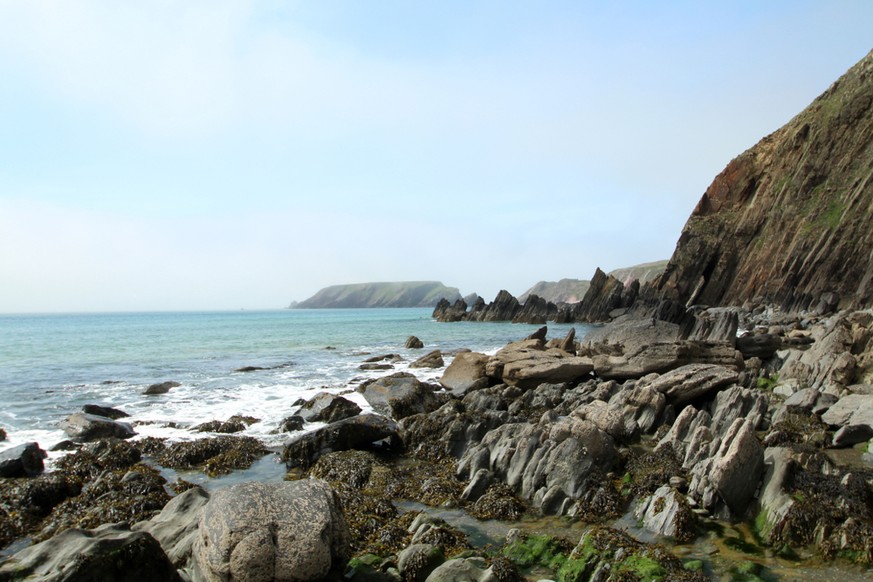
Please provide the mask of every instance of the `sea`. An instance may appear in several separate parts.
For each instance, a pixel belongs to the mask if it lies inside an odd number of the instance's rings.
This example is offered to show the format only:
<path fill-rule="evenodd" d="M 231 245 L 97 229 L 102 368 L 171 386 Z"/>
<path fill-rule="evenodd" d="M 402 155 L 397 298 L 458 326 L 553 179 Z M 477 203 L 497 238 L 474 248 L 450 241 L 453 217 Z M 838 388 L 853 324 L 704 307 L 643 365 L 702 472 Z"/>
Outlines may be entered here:
<path fill-rule="evenodd" d="M 411 362 L 432 350 L 442 350 L 447 366 L 459 349 L 493 353 L 508 343 L 528 336 L 541 326 L 523 324 L 470 322 L 440 323 L 432 319 L 432 309 L 400 308 L 396 309 L 342 309 L 191 312 L 32 314 L 0 315 L 0 425 L 9 435 L 0 444 L 0 451 L 33 440 L 46 450 L 67 438 L 58 423 L 87 404 L 106 405 L 126 412 L 138 438 L 152 436 L 180 442 L 210 435 L 190 430 L 197 424 L 242 415 L 260 419 L 240 434 L 256 437 L 269 447 L 279 447 L 294 434 L 276 432 L 282 420 L 296 411 L 295 403 L 323 391 L 344 395 L 367 411 L 370 405 L 353 388 L 364 380 L 406 370 L 425 381 L 436 382 L 445 369 L 408 368 Z M 389 354 L 401 356 L 393 370 L 364 371 L 359 368 L 366 358 Z M 177 381 L 180 385 L 161 395 L 144 395 L 149 384 Z M 564 337 L 572 325 L 549 325 L 549 337 Z M 416 335 L 425 345 L 424 349 L 405 349 L 407 337 Z M 64 452 L 49 452 L 48 467 Z M 578 338 L 591 327 L 575 324 Z M 310 424 L 303 430 L 313 430 L 322 425 Z"/>

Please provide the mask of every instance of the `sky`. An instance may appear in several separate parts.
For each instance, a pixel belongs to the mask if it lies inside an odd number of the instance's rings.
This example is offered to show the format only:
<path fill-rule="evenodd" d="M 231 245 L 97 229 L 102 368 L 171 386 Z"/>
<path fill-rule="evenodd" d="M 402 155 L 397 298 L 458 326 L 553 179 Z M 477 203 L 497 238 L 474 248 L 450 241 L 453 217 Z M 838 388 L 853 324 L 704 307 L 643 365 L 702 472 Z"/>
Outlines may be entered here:
<path fill-rule="evenodd" d="M 787 122 L 873 47 L 873 1 L 657 2 L 387 0 L 227 1 L 0 0 L 0 313 L 281 308 L 332 284 L 433 279 L 491 300 L 501 288 L 518 295 L 540 280 L 589 279 L 597 266 L 607 270 L 670 257 L 685 221 L 707 186 L 732 158 Z"/>

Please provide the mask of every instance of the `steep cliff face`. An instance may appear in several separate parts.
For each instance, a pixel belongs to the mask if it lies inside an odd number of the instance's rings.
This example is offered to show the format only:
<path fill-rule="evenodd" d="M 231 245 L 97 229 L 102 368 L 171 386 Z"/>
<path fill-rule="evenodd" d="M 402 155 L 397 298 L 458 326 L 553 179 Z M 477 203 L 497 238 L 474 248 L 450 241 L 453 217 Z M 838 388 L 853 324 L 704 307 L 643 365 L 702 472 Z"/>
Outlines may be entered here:
<path fill-rule="evenodd" d="M 709 186 L 685 226 L 666 270 L 647 291 L 650 299 L 670 299 L 690 304 L 725 305 L 760 300 L 777 303 L 792 311 L 814 307 L 823 298 L 846 308 L 873 305 L 873 108 L 873 50 L 793 120 L 729 163 Z"/>

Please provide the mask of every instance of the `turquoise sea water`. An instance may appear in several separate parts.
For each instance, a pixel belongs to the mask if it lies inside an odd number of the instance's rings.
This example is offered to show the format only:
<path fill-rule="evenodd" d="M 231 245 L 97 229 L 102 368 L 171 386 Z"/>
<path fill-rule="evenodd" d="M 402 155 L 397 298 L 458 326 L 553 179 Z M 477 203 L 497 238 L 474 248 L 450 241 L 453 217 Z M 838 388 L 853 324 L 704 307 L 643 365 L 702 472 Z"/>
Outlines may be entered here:
<path fill-rule="evenodd" d="M 240 413 L 262 419 L 245 432 L 278 446 L 288 436 L 272 434 L 280 421 L 291 413 L 296 399 L 310 397 L 319 391 L 347 392 L 363 378 L 385 375 L 392 371 L 364 372 L 357 368 L 368 355 L 396 353 L 404 359 L 395 369 L 404 371 L 412 360 L 436 348 L 449 353 L 462 348 L 491 352 L 534 331 L 539 326 L 507 323 L 437 323 L 431 319 L 431 309 L 348 309 L 340 310 L 288 310 L 223 312 L 0 315 L 0 424 L 10 436 L 0 449 L 35 440 L 45 449 L 66 438 L 57 427 L 58 422 L 87 403 L 110 405 L 129 413 L 139 435 L 186 439 L 205 436 L 187 429 L 195 424 Z M 174 380 L 182 385 L 161 396 L 142 395 L 149 384 Z M 403 346 L 409 335 L 417 335 L 425 344 L 424 350 L 407 350 Z M 437 380 L 443 370 L 408 370 L 427 380 Z M 571 325 L 550 326 L 549 337 L 563 337 Z M 366 408 L 366 403 L 354 392 L 347 396 Z M 266 368 L 251 372 L 233 371 L 246 366 Z M 576 325 L 581 336 L 589 328 Z"/>

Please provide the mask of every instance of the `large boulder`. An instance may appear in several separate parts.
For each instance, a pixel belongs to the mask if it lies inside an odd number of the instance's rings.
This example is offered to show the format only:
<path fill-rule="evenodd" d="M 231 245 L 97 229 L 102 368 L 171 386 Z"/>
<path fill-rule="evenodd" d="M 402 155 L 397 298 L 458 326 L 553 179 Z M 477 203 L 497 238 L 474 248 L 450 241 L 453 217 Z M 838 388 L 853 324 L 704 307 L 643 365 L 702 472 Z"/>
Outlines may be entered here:
<path fill-rule="evenodd" d="M 19 551 L 0 566 L 0 581 L 79 582 L 127 582 L 134 580 L 141 582 L 181 582 L 179 575 L 158 542 L 150 534 L 140 531 L 132 531 L 118 524 L 105 524 L 93 530 L 69 529 L 47 540 Z"/>
<path fill-rule="evenodd" d="M 430 412 L 438 408 L 441 404 L 434 394 L 433 389 L 419 381 L 414 375 L 408 373 L 400 372 L 376 380 L 360 387 L 359 391 L 376 412 L 398 420 L 414 414 Z"/>
<path fill-rule="evenodd" d="M 440 368 L 444 366 L 444 361 L 440 350 L 435 350 L 410 363 L 410 368 Z"/>
<path fill-rule="evenodd" d="M 443 374 L 439 381 L 443 387 L 455 394 L 462 395 L 468 391 L 474 390 L 488 386 L 489 380 L 485 372 L 486 364 L 490 357 L 484 354 L 473 352 L 463 352 L 456 355 Z"/>
<path fill-rule="evenodd" d="M 225 582 L 229 580 L 243 580 L 251 582 L 310 581 L 339 578 L 350 556 L 350 534 L 337 496 L 325 482 L 313 479 L 273 484 L 257 482 L 247 482 L 216 491 L 202 511 L 198 535 L 194 543 L 193 554 L 203 578 L 208 582 Z"/>
<path fill-rule="evenodd" d="M 665 395 L 668 401 L 676 406 L 680 406 L 697 399 L 708 395 L 737 382 L 739 376 L 735 370 L 721 366 L 706 364 L 688 364 L 663 374 L 647 383 L 649 387 Z"/>
<path fill-rule="evenodd" d="M 44 469 L 43 459 L 46 459 L 47 453 L 39 447 L 38 443 L 34 442 L 29 442 L 8 449 L 0 453 L 0 477 L 15 477 L 34 476 L 40 474 Z"/>
<path fill-rule="evenodd" d="M 80 441 L 89 441 L 111 437 L 123 439 L 131 438 L 136 434 L 130 424 L 116 421 L 105 417 L 84 413 L 74 413 L 61 422 L 59 426 L 72 439 Z"/>
<path fill-rule="evenodd" d="M 424 346 L 423 342 L 419 338 L 415 336 L 410 336 L 405 343 L 405 348 L 410 349 L 422 349 Z"/>
<path fill-rule="evenodd" d="M 574 356 L 559 348 L 546 349 L 541 338 L 523 340 L 509 344 L 497 352 L 486 364 L 486 374 L 496 381 L 526 389 L 534 388 L 542 383 L 578 382 L 589 377 L 594 365 L 588 357 Z"/>
<path fill-rule="evenodd" d="M 325 422 L 329 423 L 334 422 L 355 416 L 361 412 L 361 408 L 353 402 L 343 397 L 324 392 L 320 392 L 311 399 L 305 402 L 297 413 L 305 422 Z"/>
<path fill-rule="evenodd" d="M 199 486 L 195 486 L 170 500 L 158 515 L 147 521 L 139 522 L 132 527 L 132 531 L 143 531 L 152 535 L 159 543 L 176 568 L 181 568 L 187 565 L 192 555 L 193 545 L 198 533 L 198 527 L 201 514 L 210 497 L 208 492 Z"/>
<path fill-rule="evenodd" d="M 827 410 L 821 417 L 823 422 L 832 426 L 840 426 L 865 425 L 873 427 L 873 395 L 859 394 L 849 394 L 840 399 Z"/>
<path fill-rule="evenodd" d="M 314 431 L 297 436 L 285 444 L 282 454 L 282 459 L 289 469 L 296 467 L 308 468 L 323 455 L 330 452 L 354 449 L 365 450 L 372 447 L 374 442 L 397 437 L 397 423 L 383 416 L 372 414 L 363 414 L 330 424 Z"/>

